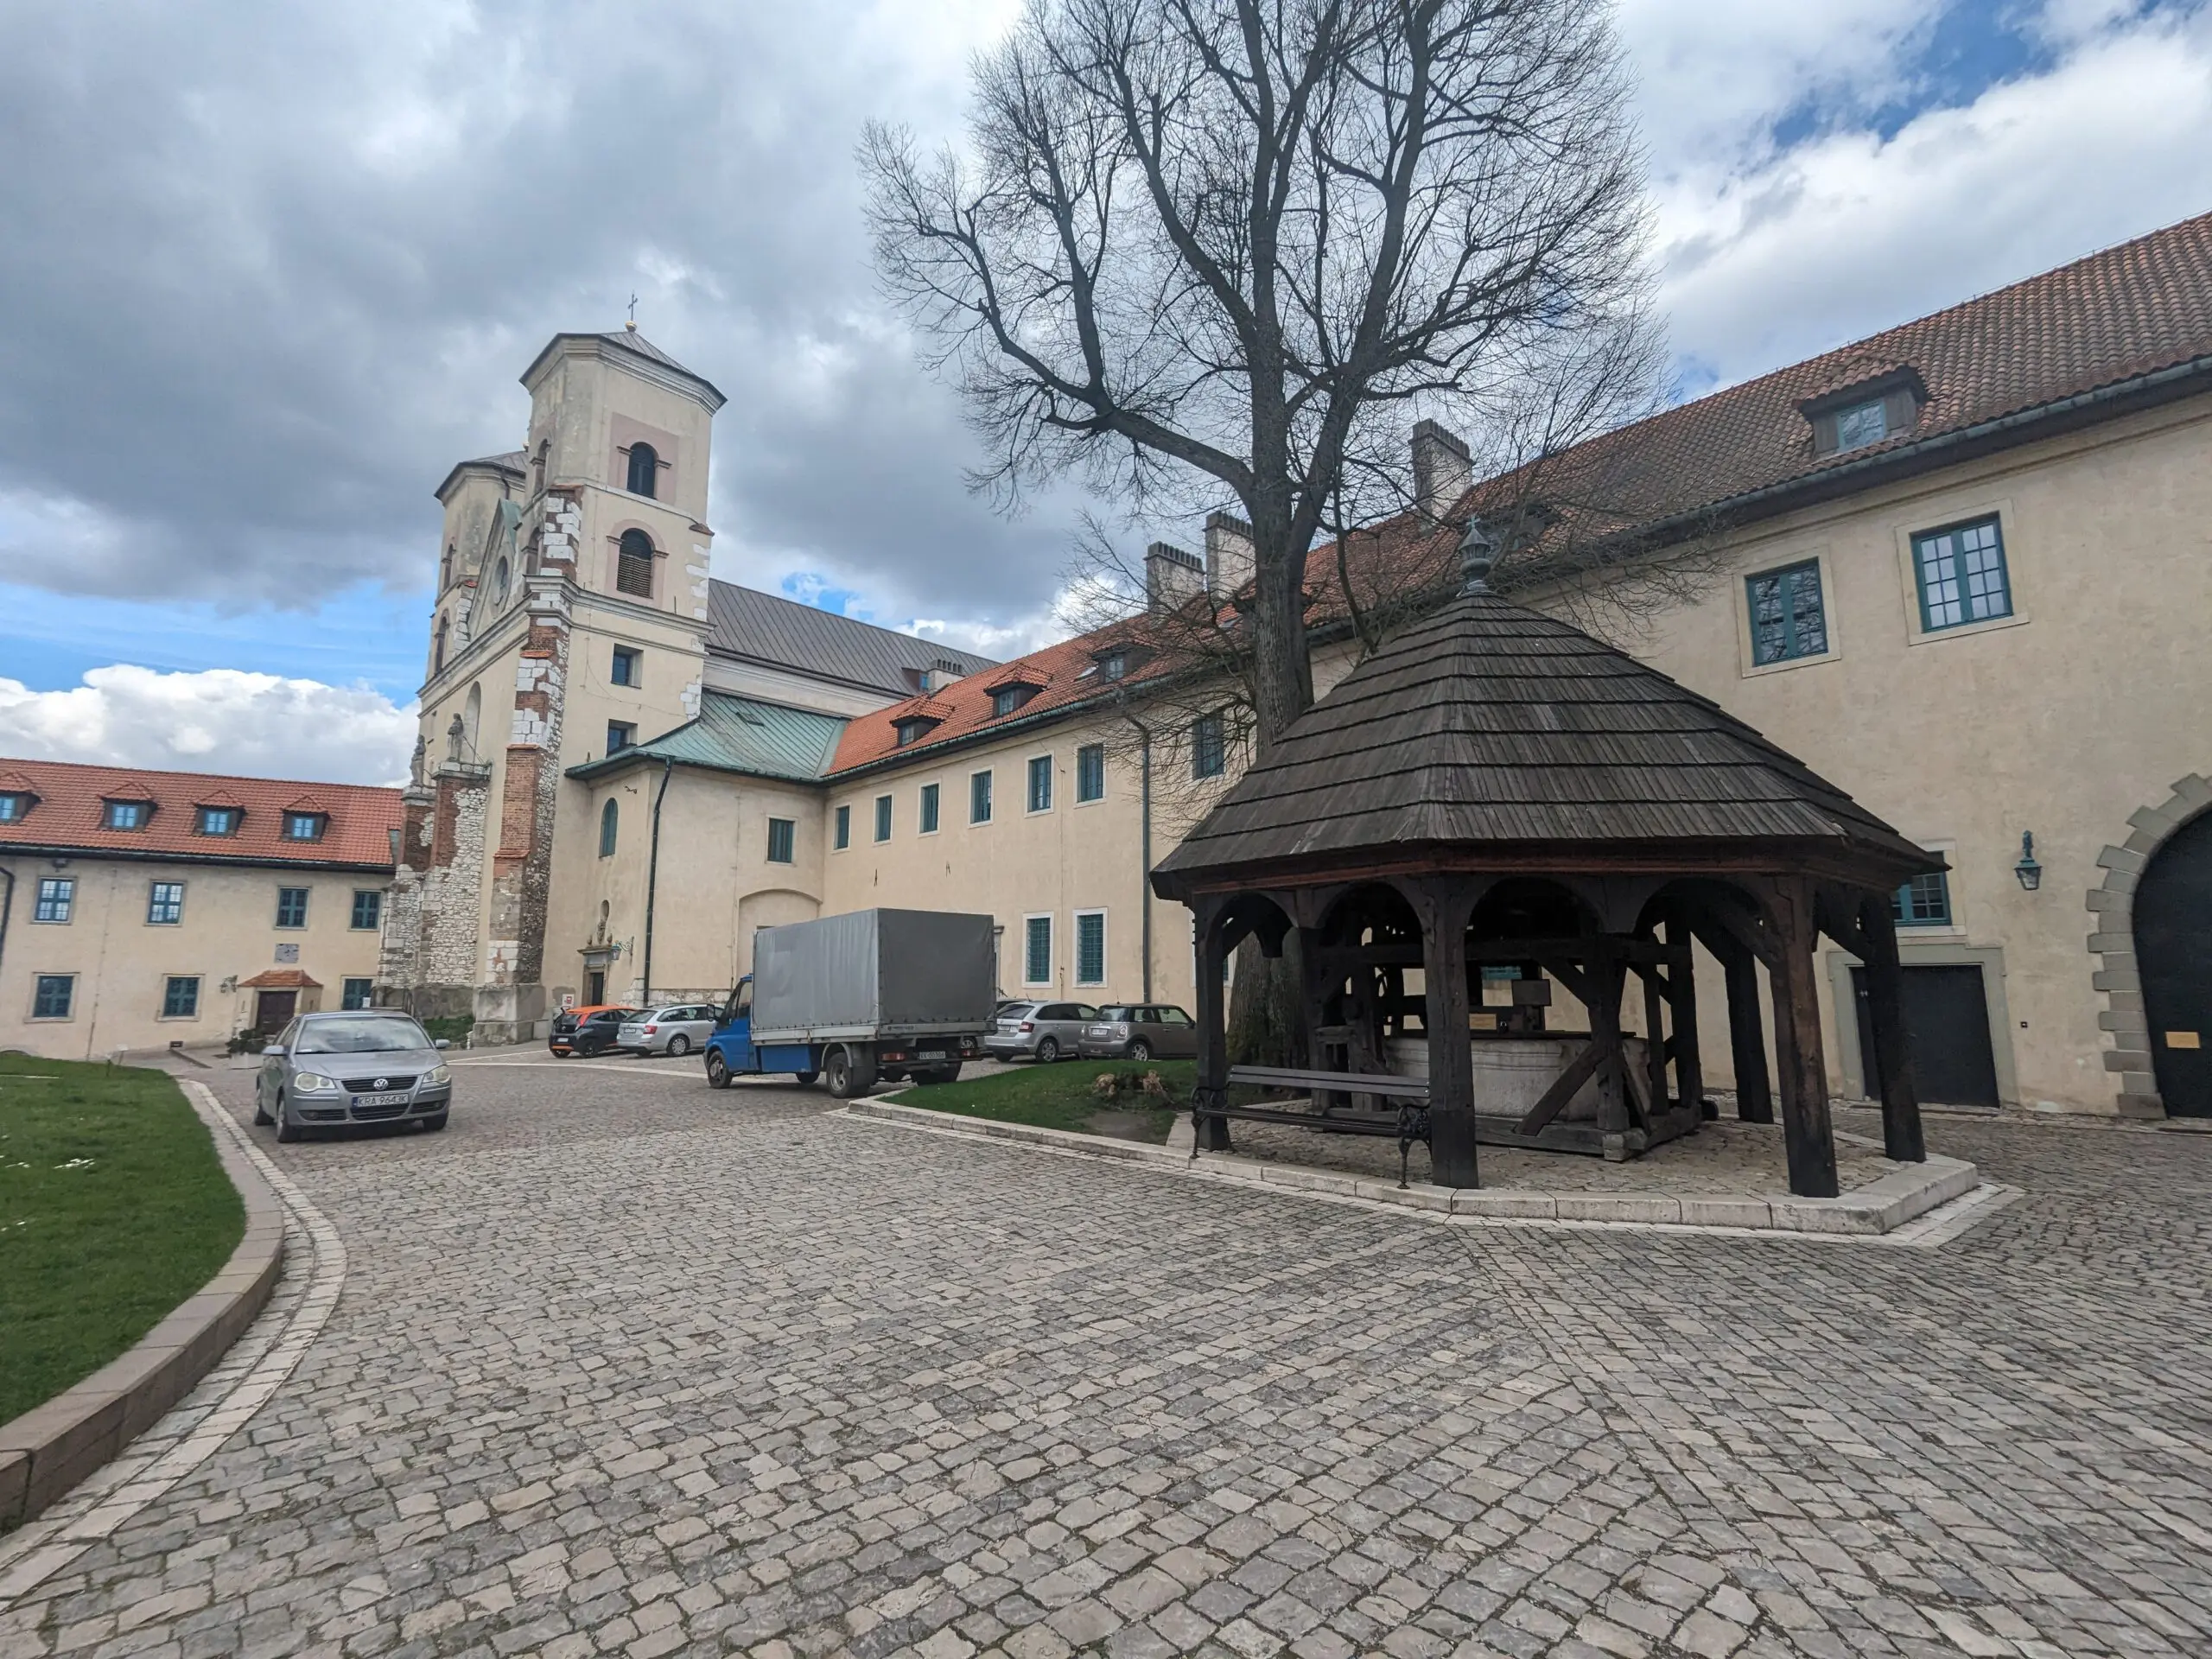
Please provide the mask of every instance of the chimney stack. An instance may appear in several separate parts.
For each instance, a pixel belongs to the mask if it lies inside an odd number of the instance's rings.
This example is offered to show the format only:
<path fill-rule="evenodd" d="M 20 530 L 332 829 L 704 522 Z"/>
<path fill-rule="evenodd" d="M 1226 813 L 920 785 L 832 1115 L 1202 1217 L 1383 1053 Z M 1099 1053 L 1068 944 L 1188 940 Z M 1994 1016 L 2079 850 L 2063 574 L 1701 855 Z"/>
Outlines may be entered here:
<path fill-rule="evenodd" d="M 1204 564 L 1195 555 L 1161 541 L 1149 544 L 1145 557 L 1145 569 L 1147 610 L 1173 611 L 1205 593 Z"/>
<path fill-rule="evenodd" d="M 1251 525 L 1224 511 L 1210 513 L 1205 526 L 1206 590 L 1217 600 L 1228 601 L 1255 578 L 1255 557 Z"/>
<path fill-rule="evenodd" d="M 1412 432 L 1411 448 L 1415 505 L 1431 519 L 1441 519 L 1472 485 L 1470 450 L 1462 439 L 1430 419 L 1418 421 Z"/>

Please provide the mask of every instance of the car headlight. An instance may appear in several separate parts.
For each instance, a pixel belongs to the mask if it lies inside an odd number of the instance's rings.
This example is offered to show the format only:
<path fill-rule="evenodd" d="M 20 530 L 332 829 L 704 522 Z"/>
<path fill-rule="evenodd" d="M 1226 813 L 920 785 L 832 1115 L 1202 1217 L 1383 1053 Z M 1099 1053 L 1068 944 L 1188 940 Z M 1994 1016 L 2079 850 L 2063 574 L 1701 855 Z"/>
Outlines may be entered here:
<path fill-rule="evenodd" d="M 451 1075 L 449 1067 L 442 1063 L 433 1066 L 421 1077 L 420 1086 L 428 1087 L 443 1084 L 450 1082 Z"/>
<path fill-rule="evenodd" d="M 296 1091 L 310 1092 L 337 1091 L 341 1086 L 336 1080 L 317 1073 L 302 1071 L 294 1075 L 293 1086 Z"/>

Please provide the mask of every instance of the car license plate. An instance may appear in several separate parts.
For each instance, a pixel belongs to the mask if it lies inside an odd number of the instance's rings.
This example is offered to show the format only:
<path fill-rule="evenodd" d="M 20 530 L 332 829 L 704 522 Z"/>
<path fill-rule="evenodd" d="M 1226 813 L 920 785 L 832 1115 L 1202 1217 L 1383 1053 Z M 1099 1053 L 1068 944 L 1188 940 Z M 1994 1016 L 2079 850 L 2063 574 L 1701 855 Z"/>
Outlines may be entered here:
<path fill-rule="evenodd" d="M 923 1060 L 939 1060 L 947 1057 L 944 1050 L 924 1050 L 918 1052 L 917 1058 Z"/>
<path fill-rule="evenodd" d="M 353 1107 L 404 1104 L 408 1103 L 410 1096 L 405 1090 L 353 1096 L 351 1103 Z"/>

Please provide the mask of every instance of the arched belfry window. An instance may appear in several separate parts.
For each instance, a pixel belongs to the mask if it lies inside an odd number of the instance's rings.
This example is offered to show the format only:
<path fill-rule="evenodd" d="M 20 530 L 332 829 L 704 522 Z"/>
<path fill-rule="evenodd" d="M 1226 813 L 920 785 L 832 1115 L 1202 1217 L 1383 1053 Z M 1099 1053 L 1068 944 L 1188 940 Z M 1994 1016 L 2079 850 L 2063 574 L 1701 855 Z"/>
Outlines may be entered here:
<path fill-rule="evenodd" d="M 441 615 L 435 631 L 432 671 L 434 675 L 442 671 L 446 662 L 450 623 L 448 616 Z"/>
<path fill-rule="evenodd" d="M 623 531 L 618 544 L 617 578 L 618 593 L 647 599 L 652 596 L 655 550 L 648 536 L 641 530 L 633 529 Z"/>
<path fill-rule="evenodd" d="M 650 498 L 656 495 L 656 476 L 658 461 L 657 453 L 650 444 L 640 442 L 633 444 L 629 450 L 627 488 L 631 493 Z"/>
<path fill-rule="evenodd" d="M 454 544 L 449 543 L 442 558 L 439 580 L 439 591 L 442 594 L 451 585 L 457 550 Z"/>
<path fill-rule="evenodd" d="M 533 454 L 531 486 L 533 496 L 544 489 L 550 450 L 550 440 L 541 440 Z"/>
<path fill-rule="evenodd" d="M 619 823 L 618 802 L 612 798 L 604 802 L 600 820 L 599 855 L 603 858 L 613 856 L 616 849 Z"/>

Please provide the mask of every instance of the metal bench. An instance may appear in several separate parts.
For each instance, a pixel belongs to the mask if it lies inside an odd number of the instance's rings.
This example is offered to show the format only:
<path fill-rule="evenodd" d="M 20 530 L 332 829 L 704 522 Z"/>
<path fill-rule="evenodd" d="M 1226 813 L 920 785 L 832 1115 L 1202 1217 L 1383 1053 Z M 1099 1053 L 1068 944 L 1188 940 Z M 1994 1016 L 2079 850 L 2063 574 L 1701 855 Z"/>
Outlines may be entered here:
<path fill-rule="evenodd" d="M 1313 1097 L 1327 1092 L 1370 1096 L 1399 1102 L 1397 1113 L 1298 1111 L 1281 1107 L 1229 1104 L 1225 1090 L 1194 1090 L 1192 1098 L 1194 1160 L 1206 1118 L 1270 1123 L 1322 1132 L 1397 1139 L 1401 1152 L 1401 1189 L 1407 1185 L 1410 1146 L 1414 1143 L 1430 1144 L 1427 1080 L 1398 1076 L 1238 1065 L 1227 1070 L 1228 1086 L 1272 1089 L 1302 1089 Z"/>

